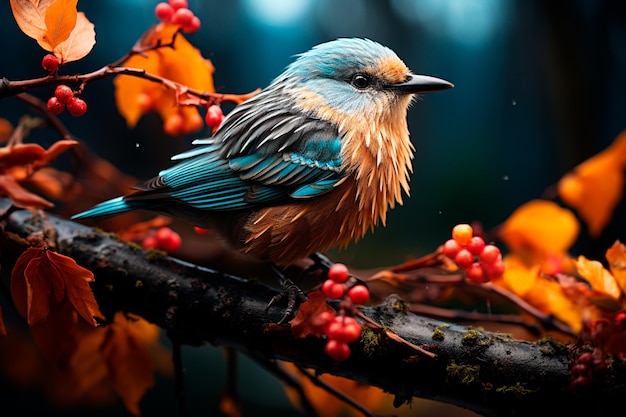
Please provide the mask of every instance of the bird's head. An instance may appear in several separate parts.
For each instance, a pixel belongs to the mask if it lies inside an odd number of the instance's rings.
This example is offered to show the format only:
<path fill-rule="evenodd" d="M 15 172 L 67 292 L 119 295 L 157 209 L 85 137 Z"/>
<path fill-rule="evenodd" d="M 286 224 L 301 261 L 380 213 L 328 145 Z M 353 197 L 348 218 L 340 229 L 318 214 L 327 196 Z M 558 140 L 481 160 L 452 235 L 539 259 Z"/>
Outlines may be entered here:
<path fill-rule="evenodd" d="M 406 110 L 414 94 L 440 90 L 452 87 L 452 83 L 433 77 L 413 74 L 399 57 L 390 49 L 376 42 L 367 39 L 351 38 L 342 38 L 318 45 L 307 52 L 299 55 L 297 60 L 292 63 L 277 81 L 283 81 L 307 95 L 316 96 L 317 100 L 311 102 L 313 106 L 324 106 L 337 112 L 337 117 L 353 116 L 358 115 L 368 117 L 383 116 L 383 112 L 395 113 L 399 110 Z"/>

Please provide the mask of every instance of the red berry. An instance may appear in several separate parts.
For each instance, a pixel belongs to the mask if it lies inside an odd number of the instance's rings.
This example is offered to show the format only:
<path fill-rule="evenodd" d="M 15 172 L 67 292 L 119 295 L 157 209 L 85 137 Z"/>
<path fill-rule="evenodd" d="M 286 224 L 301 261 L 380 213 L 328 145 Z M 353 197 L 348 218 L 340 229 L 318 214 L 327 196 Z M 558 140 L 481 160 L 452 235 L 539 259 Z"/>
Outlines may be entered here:
<path fill-rule="evenodd" d="M 68 103 L 67 104 L 67 108 L 68 110 L 72 116 L 81 116 L 85 113 L 87 109 L 87 105 L 85 101 L 77 97 L 72 97 Z"/>
<path fill-rule="evenodd" d="M 323 332 L 326 333 L 329 326 L 333 321 L 335 317 L 334 312 L 324 311 L 311 319 L 311 325 L 319 329 Z"/>
<path fill-rule="evenodd" d="M 146 236 L 142 241 L 142 247 L 147 250 L 154 249 L 158 248 L 158 242 L 156 236 L 153 234 Z"/>
<path fill-rule="evenodd" d="M 156 236 L 158 247 L 166 251 L 171 252 L 178 250 L 182 244 L 182 240 L 179 234 L 174 231 L 168 227 L 162 227 L 157 231 Z"/>
<path fill-rule="evenodd" d="M 452 233 L 452 237 L 458 244 L 462 246 L 466 246 L 470 241 L 472 237 L 473 233 L 473 228 L 468 224 L 458 224 L 453 227 Z"/>
<path fill-rule="evenodd" d="M 461 249 L 457 254 L 454 259 L 455 259 L 455 262 L 459 268 L 465 270 L 471 266 L 474 261 L 474 256 L 469 250 L 465 249 Z"/>
<path fill-rule="evenodd" d="M 483 283 L 489 280 L 483 267 L 478 262 L 474 262 L 467 268 L 466 273 L 466 279 L 471 282 L 476 283 Z"/>
<path fill-rule="evenodd" d="M 58 100 L 57 97 L 53 96 L 48 100 L 47 104 L 47 108 L 52 114 L 57 115 L 61 113 L 64 109 L 65 105 Z"/>
<path fill-rule="evenodd" d="M 471 238 L 469 243 L 467 244 L 467 248 L 472 254 L 477 256 L 481 254 L 485 246 L 485 242 L 483 238 L 479 236 L 475 236 Z"/>
<path fill-rule="evenodd" d="M 496 278 L 497 278 L 503 275 L 505 271 L 505 266 L 504 261 L 500 260 L 490 265 L 483 264 L 483 266 L 487 273 L 489 279 Z"/>
<path fill-rule="evenodd" d="M 456 254 L 460 251 L 462 247 L 453 239 L 449 239 L 444 243 L 443 248 L 443 254 L 448 257 L 452 259 L 456 256 Z"/>
<path fill-rule="evenodd" d="M 366 303 L 369 299 L 370 295 L 369 289 L 364 285 L 359 285 L 354 286 L 348 290 L 347 294 L 352 300 L 356 304 L 362 304 Z"/>
<path fill-rule="evenodd" d="M 329 268 L 328 273 L 328 278 L 338 283 L 343 283 L 348 279 L 349 273 L 347 266 L 341 263 L 335 263 Z"/>
<path fill-rule="evenodd" d="M 169 0 L 169 3 L 173 9 L 188 8 L 188 1 L 186 0 Z"/>
<path fill-rule="evenodd" d="M 193 12 L 187 8 L 180 8 L 175 10 L 175 11 L 171 18 L 171 22 L 182 27 L 189 25 L 194 16 Z"/>
<path fill-rule="evenodd" d="M 345 289 L 343 284 L 338 283 L 328 278 L 322 285 L 322 291 L 328 298 L 333 299 L 337 299 L 341 298 L 344 294 Z"/>
<path fill-rule="evenodd" d="M 169 22 L 171 19 L 174 13 L 174 9 L 172 5 L 165 2 L 159 2 L 155 7 L 155 14 L 159 20 L 160 20 L 164 22 Z"/>
<path fill-rule="evenodd" d="M 481 262 L 486 265 L 492 265 L 499 261 L 501 261 L 502 257 L 501 253 L 498 247 L 490 244 L 485 246 L 479 256 Z"/>
<path fill-rule="evenodd" d="M 346 317 L 338 316 L 328 325 L 326 333 L 329 340 L 336 340 L 348 343 L 353 342 L 359 339 L 361 334 L 361 327 L 353 317 Z"/>
<path fill-rule="evenodd" d="M 343 332 L 342 336 L 344 337 L 345 341 L 349 343 L 354 342 L 360 339 L 361 334 L 362 330 L 361 326 L 355 321 L 353 322 L 349 322 L 344 324 Z"/>
<path fill-rule="evenodd" d="M 66 85 L 62 84 L 61 84 L 56 87 L 54 95 L 61 103 L 68 104 L 73 97 L 74 97 L 74 93 L 70 87 Z"/>
<path fill-rule="evenodd" d="M 197 16 L 193 16 L 193 17 L 190 22 L 186 25 L 182 27 L 183 31 L 186 33 L 193 33 L 199 30 L 201 25 L 201 21 L 200 20 Z"/>
<path fill-rule="evenodd" d="M 222 110 L 219 105 L 213 104 L 207 108 L 207 112 L 205 117 L 205 121 L 208 126 L 215 127 L 219 126 L 224 119 L 224 115 Z"/>
<path fill-rule="evenodd" d="M 53 73 L 57 71 L 59 66 L 59 62 L 57 57 L 53 54 L 47 54 L 43 57 L 42 62 L 42 68 L 51 73 Z"/>
<path fill-rule="evenodd" d="M 350 349 L 347 343 L 332 339 L 327 341 L 325 348 L 325 351 L 328 356 L 335 360 L 340 361 L 347 359 L 350 355 Z"/>

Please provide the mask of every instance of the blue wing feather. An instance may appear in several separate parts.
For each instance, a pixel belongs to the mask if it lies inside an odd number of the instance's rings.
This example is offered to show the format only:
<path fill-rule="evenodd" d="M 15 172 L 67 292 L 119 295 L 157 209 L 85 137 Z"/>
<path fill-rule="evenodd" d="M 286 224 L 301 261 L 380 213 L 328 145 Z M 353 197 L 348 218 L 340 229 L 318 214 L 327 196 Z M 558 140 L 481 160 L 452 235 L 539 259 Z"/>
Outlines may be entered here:
<path fill-rule="evenodd" d="M 236 107 L 226 118 L 214 136 L 193 141 L 197 147 L 172 157 L 178 164 L 160 172 L 158 176 L 136 187 L 139 191 L 119 199 L 112 200 L 75 217 L 88 217 L 119 213 L 139 208 L 167 210 L 167 205 L 184 203 L 200 210 L 232 210 L 282 204 L 295 199 L 310 198 L 326 193 L 342 181 L 348 174 L 342 170 L 341 143 L 337 127 L 329 122 L 316 119 L 294 109 L 293 103 L 287 103 L 284 98 L 274 99 L 271 91 L 267 90 Z"/>

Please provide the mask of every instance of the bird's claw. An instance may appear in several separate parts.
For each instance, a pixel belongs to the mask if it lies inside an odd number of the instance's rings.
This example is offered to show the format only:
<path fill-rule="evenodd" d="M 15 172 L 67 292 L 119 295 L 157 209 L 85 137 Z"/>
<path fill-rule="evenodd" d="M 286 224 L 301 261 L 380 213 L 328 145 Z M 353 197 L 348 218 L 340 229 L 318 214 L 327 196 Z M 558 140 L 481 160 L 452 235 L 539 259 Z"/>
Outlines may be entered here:
<path fill-rule="evenodd" d="M 266 313 L 270 307 L 286 298 L 287 302 L 287 306 L 281 319 L 276 324 L 283 324 L 291 318 L 300 304 L 307 300 L 307 296 L 305 294 L 298 286 L 288 279 L 283 276 L 281 282 L 282 292 L 272 297 L 266 308 Z"/>

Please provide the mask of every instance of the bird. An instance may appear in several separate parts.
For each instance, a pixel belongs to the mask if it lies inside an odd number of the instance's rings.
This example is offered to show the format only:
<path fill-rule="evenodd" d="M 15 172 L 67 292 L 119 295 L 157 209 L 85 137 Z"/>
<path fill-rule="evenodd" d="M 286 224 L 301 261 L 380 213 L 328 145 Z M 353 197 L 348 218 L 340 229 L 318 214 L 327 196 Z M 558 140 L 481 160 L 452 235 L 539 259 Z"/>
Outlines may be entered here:
<path fill-rule="evenodd" d="M 194 140 L 192 148 L 172 157 L 173 165 L 135 187 L 134 191 L 101 203 L 71 217 L 75 220 L 118 214 L 134 210 L 146 210 L 186 220 L 196 226 L 215 230 L 227 245 L 251 257 L 285 268 L 301 259 L 358 241 L 379 224 L 385 224 L 388 210 L 402 203 L 404 194 L 409 195 L 409 180 L 415 148 L 409 138 L 407 113 L 416 95 L 451 88 L 453 83 L 431 76 L 414 74 L 392 49 L 367 38 L 338 38 L 317 45 L 296 57 L 266 88 L 232 109 L 211 136 Z"/>

